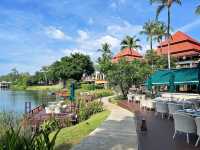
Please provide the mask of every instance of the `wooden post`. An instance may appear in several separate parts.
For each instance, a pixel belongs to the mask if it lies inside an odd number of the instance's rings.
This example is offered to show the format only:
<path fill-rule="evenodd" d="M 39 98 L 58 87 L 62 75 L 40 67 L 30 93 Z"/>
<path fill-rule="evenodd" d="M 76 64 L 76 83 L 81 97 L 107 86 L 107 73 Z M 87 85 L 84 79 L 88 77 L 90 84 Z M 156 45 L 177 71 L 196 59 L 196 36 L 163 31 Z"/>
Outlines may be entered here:
<path fill-rule="evenodd" d="M 30 112 L 31 112 L 31 102 L 25 102 L 25 112 L 26 114 Z"/>

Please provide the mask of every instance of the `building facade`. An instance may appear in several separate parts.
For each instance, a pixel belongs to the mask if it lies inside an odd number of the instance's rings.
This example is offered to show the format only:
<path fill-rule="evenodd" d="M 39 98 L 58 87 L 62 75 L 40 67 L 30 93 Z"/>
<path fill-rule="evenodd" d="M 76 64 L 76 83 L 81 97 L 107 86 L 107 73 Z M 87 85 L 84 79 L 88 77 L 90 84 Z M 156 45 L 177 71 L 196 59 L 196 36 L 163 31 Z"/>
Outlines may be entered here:
<path fill-rule="evenodd" d="M 170 43 L 170 47 L 168 47 L 168 40 L 165 41 L 161 43 L 160 44 L 157 48 L 157 53 L 162 55 L 166 55 L 168 54 L 168 50 L 169 48 L 170 56 L 175 57 L 177 61 L 176 64 L 176 68 L 189 68 L 196 67 L 200 59 L 200 42 L 199 42 L 188 35 L 180 31 L 177 32 L 171 36 Z"/>

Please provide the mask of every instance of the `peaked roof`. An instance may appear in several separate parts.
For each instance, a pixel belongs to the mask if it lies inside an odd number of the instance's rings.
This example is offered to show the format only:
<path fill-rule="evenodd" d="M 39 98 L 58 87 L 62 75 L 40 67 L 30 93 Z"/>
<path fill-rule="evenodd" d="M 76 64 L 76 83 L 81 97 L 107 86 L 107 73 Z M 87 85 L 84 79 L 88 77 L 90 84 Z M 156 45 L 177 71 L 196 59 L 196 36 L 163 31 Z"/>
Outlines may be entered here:
<path fill-rule="evenodd" d="M 200 43 L 196 40 L 184 33 L 180 31 L 179 31 L 175 33 L 170 40 L 170 53 L 178 56 L 191 55 L 195 55 L 199 53 L 200 53 Z M 157 52 L 160 54 L 167 54 L 168 48 L 168 40 L 163 41 L 158 47 Z"/>
<path fill-rule="evenodd" d="M 112 61 L 115 62 L 119 61 L 121 58 L 126 58 L 130 61 L 134 60 L 135 59 L 141 59 L 142 57 L 142 55 L 135 50 L 134 49 L 126 48 L 122 50 L 113 57 Z"/>

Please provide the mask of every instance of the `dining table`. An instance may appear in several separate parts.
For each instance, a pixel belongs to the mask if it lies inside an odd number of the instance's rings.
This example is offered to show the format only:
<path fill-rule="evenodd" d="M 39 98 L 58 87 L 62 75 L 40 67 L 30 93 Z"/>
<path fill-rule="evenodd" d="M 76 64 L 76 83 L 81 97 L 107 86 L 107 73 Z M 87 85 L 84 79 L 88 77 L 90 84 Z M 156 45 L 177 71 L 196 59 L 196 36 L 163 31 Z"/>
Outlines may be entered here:
<path fill-rule="evenodd" d="M 200 117 L 200 109 L 182 109 L 184 110 L 180 110 L 176 111 L 179 112 L 184 113 L 193 117 Z"/>

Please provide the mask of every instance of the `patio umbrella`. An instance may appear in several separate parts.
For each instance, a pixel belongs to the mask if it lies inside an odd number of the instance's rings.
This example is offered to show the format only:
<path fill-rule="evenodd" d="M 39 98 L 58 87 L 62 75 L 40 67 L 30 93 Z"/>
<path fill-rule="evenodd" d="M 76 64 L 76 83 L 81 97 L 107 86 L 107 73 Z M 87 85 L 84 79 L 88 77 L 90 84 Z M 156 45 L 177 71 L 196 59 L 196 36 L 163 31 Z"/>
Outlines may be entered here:
<path fill-rule="evenodd" d="M 174 85 L 175 76 L 173 72 L 171 72 L 171 75 L 169 81 L 169 92 L 171 93 L 175 92 L 175 83 Z"/>
<path fill-rule="evenodd" d="M 74 101 L 75 99 L 75 85 L 73 81 L 70 86 L 70 97 L 69 97 L 71 101 Z"/>
<path fill-rule="evenodd" d="M 152 78 L 150 76 L 147 81 L 147 88 L 150 92 L 152 89 Z"/>

